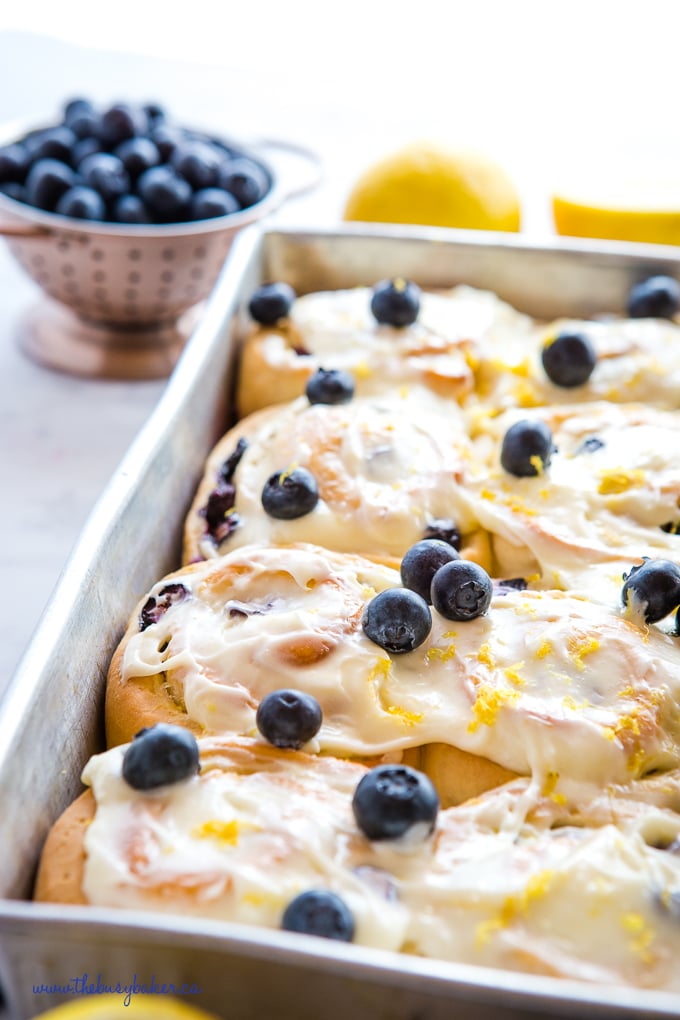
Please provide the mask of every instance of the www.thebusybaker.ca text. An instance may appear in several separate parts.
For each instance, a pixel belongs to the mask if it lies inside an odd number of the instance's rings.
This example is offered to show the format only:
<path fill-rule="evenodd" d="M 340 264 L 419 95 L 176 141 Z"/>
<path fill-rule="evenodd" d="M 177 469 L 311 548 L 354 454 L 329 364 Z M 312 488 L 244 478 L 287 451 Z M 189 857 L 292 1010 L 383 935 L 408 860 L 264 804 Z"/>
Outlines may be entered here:
<path fill-rule="evenodd" d="M 153 974 L 148 983 L 138 981 L 137 976 L 133 976 L 132 981 L 128 983 L 117 982 L 113 983 L 103 980 L 102 975 L 98 973 L 96 981 L 85 972 L 82 976 L 70 978 L 63 984 L 57 983 L 49 985 L 45 984 L 33 985 L 33 993 L 37 995 L 43 994 L 64 995 L 89 995 L 118 994 L 123 996 L 123 1002 L 125 1006 L 129 1005 L 132 995 L 141 994 L 174 995 L 198 995 L 203 990 L 195 984 L 184 982 L 159 982 Z"/>

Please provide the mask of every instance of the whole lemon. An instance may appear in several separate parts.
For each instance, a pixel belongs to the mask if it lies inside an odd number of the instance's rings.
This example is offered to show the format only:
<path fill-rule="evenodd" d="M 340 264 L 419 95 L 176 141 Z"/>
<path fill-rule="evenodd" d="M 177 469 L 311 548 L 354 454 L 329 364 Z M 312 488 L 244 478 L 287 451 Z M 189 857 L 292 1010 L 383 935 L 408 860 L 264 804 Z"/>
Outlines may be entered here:
<path fill-rule="evenodd" d="M 38 1020 L 119 1020 L 132 1016 L 140 1020 L 219 1020 L 216 1016 L 170 996 L 151 994 L 132 994 L 126 1007 L 123 994 L 103 994 L 101 995 L 86 995 L 69 1001 L 40 1015 Z"/>
<path fill-rule="evenodd" d="M 367 168 L 352 187 L 343 214 L 346 221 L 416 224 L 471 229 L 518 231 L 520 226 L 520 200 L 514 184 L 503 168 L 485 154 L 469 150 L 449 148 L 441 144 L 424 141 L 412 143 Z"/>
<path fill-rule="evenodd" d="M 555 229 L 559 235 L 662 244 L 680 245 L 680 188 L 678 175 L 660 177 L 655 168 L 631 173 L 622 165 L 612 166 L 610 173 L 602 174 L 602 166 L 597 176 L 560 184 L 553 188 L 551 199 Z"/>

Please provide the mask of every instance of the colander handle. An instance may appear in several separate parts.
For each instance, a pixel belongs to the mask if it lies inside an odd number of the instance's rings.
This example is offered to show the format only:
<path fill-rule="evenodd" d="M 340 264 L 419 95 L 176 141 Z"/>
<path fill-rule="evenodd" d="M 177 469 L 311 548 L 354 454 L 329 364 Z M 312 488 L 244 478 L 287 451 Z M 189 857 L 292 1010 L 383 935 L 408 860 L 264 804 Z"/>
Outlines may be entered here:
<path fill-rule="evenodd" d="M 280 201 L 305 194 L 314 189 L 321 181 L 323 174 L 323 168 L 320 156 L 312 150 L 300 144 L 277 139 L 262 138 L 248 141 L 248 149 L 255 155 L 260 155 L 271 167 L 277 175 L 276 188 Z"/>

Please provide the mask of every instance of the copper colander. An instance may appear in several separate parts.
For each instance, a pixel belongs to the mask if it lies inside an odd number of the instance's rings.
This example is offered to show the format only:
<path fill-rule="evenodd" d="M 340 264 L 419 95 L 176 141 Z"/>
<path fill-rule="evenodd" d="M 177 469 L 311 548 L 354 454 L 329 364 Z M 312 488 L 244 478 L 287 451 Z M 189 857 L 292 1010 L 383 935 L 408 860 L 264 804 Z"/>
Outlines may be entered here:
<path fill-rule="evenodd" d="M 318 157 L 305 148 L 283 141 L 265 141 L 240 147 L 260 163 L 270 176 L 271 189 L 261 202 L 236 214 L 195 222 L 157 226 L 132 226 L 76 220 L 41 211 L 0 194 L 0 230 L 17 262 L 42 289 L 46 297 L 31 309 L 20 329 L 19 342 L 24 352 L 41 364 L 73 374 L 114 378 L 158 378 L 169 374 L 199 314 L 200 305 L 212 289 L 235 235 L 244 227 L 264 218 L 289 198 L 312 188 L 321 176 Z M 8 139 L 20 137 L 18 129 Z"/>

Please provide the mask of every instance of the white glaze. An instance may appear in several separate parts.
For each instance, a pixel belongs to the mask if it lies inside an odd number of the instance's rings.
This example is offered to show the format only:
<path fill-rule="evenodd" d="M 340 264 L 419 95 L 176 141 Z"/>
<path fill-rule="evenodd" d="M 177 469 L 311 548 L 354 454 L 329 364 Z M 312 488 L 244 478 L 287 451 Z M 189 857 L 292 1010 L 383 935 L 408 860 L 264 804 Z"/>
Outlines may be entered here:
<path fill-rule="evenodd" d="M 309 888 L 331 889 L 345 900 L 356 921 L 356 943 L 465 962 L 600 981 L 679 990 L 680 930 L 675 897 L 680 889 L 680 857 L 648 847 L 642 833 L 663 826 L 670 839 L 680 831 L 680 816 L 642 803 L 632 804 L 619 828 L 595 819 L 593 829 L 564 825 L 567 816 L 552 800 L 533 796 L 521 780 L 459 807 L 440 812 L 434 835 L 404 848 L 397 843 L 370 843 L 357 829 L 351 810 L 352 793 L 365 771 L 360 765 L 293 754 L 259 762 L 245 744 L 222 751 L 214 740 L 202 742 L 202 774 L 189 780 L 148 793 L 133 792 L 121 778 L 122 746 L 90 760 L 83 778 L 93 788 L 98 810 L 85 835 L 86 856 L 83 889 L 91 904 L 184 913 L 277 928 L 290 899 Z M 380 876 L 386 875 L 397 896 L 392 902 L 380 895 Z M 359 877 L 356 867 L 379 869 L 375 883 Z"/>

